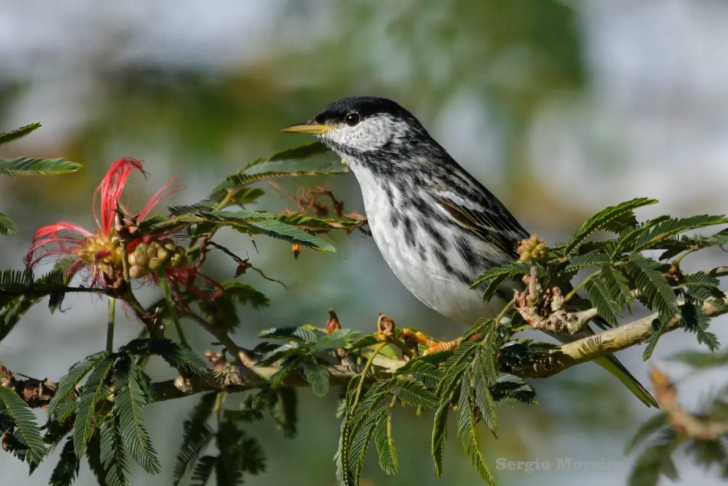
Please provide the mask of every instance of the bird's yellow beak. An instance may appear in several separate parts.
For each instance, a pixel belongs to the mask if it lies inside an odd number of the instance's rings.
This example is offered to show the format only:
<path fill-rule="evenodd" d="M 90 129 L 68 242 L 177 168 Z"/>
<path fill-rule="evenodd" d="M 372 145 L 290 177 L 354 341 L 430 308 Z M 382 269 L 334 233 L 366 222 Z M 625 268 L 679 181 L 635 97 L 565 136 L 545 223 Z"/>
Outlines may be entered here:
<path fill-rule="evenodd" d="M 280 131 L 287 133 L 293 133 L 313 135 L 321 135 L 335 128 L 334 126 L 327 125 L 318 123 L 314 120 L 293 124 L 285 127 Z"/>

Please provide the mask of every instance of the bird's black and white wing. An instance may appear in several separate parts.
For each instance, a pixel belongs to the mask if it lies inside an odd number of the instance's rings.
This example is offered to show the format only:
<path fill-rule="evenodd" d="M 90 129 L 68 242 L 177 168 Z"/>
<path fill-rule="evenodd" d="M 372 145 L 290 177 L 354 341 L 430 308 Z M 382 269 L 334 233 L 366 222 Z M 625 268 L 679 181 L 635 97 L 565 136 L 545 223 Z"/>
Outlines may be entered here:
<path fill-rule="evenodd" d="M 463 191 L 457 191 L 450 187 L 446 190 L 436 190 L 432 195 L 435 202 L 461 227 L 503 252 L 509 260 L 517 257 L 516 247 L 522 239 L 528 238 L 529 234 L 497 199 L 480 186 L 485 193 L 476 197 Z"/>

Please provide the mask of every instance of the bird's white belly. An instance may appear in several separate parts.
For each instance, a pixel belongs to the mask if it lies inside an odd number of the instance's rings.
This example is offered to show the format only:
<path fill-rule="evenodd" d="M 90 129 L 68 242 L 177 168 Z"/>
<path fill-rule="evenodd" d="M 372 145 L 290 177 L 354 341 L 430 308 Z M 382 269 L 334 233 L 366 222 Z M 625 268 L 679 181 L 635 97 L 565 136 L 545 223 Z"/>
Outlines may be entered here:
<path fill-rule="evenodd" d="M 393 229 L 390 214 L 394 211 L 380 185 L 374 180 L 369 180 L 366 174 L 358 174 L 364 200 L 366 212 L 373 237 L 384 259 L 397 277 L 410 292 L 422 302 L 444 316 L 467 325 L 473 324 L 480 317 L 494 317 L 502 309 L 503 303 L 497 298 L 488 303 L 482 301 L 480 291 L 471 289 L 454 275 L 448 274 L 438 262 L 431 250 L 424 260 L 419 245 L 435 245 L 436 243 L 415 224 L 414 233 L 418 245 L 412 246 L 405 241 L 402 225 Z"/>
<path fill-rule="evenodd" d="M 427 262 L 423 262 L 418 252 L 404 242 L 401 232 L 394 231 L 390 228 L 378 228 L 378 219 L 384 219 L 375 217 L 373 222 L 370 217 L 370 223 L 374 239 L 383 257 L 402 284 L 416 297 L 425 304 L 446 317 L 469 325 L 479 318 L 493 316 L 494 312 L 481 300 L 480 292 L 471 289 L 454 276 L 445 274 L 431 255 Z"/>

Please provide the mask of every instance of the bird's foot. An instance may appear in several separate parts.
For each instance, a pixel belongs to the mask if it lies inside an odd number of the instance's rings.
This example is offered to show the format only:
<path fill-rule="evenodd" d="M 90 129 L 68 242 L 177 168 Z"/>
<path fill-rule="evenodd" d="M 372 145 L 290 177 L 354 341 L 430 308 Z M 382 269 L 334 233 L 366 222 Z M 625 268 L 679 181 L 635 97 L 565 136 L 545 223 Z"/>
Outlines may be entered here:
<path fill-rule="evenodd" d="M 423 333 L 419 331 L 413 331 L 406 328 L 401 330 L 401 336 L 408 345 L 412 345 L 415 351 L 417 351 L 417 345 L 420 344 L 427 348 L 423 354 L 427 355 L 439 352 L 448 351 L 457 347 L 460 343 L 462 339 L 458 339 L 450 341 L 439 341 L 431 339 Z"/>

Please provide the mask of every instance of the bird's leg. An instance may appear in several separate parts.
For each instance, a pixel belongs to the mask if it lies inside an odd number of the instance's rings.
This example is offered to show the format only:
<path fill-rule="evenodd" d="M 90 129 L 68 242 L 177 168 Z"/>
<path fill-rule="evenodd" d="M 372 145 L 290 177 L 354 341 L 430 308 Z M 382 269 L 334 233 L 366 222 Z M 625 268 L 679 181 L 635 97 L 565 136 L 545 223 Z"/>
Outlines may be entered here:
<path fill-rule="evenodd" d="M 419 331 L 413 331 L 404 327 L 401 332 L 401 336 L 407 344 L 413 344 L 416 352 L 418 343 L 428 348 L 424 351 L 424 355 L 455 349 L 460 344 L 461 340 L 460 338 L 450 341 L 440 341 L 432 340 L 423 333 Z"/>

